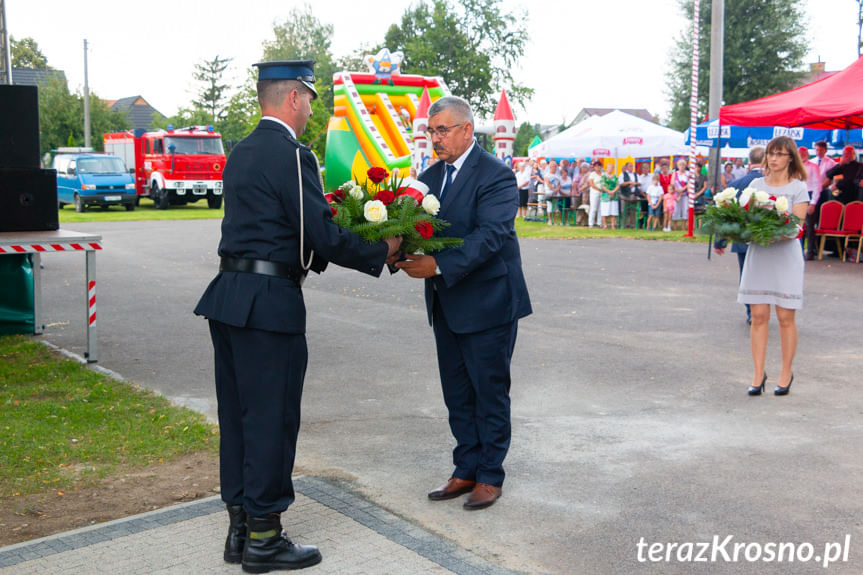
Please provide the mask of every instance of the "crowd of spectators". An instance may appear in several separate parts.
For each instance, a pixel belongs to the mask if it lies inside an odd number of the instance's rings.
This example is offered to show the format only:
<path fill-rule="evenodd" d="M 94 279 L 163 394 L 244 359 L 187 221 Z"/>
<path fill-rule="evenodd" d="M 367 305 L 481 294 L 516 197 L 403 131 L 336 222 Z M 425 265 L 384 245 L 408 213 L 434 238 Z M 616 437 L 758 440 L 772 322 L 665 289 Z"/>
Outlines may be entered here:
<path fill-rule="evenodd" d="M 640 162 L 637 174 L 633 162 L 627 162 L 618 175 L 614 162 L 609 162 L 603 170 L 603 163 L 598 160 L 591 162 L 580 158 L 575 160 L 531 159 L 517 162 L 514 168 L 519 192 L 519 204 L 518 217 L 545 219 L 548 225 L 566 224 L 566 213 L 574 212 L 573 224 L 610 229 L 621 227 L 636 227 L 638 214 L 642 216 L 648 230 L 658 230 L 661 223 L 663 231 L 682 229 L 688 216 L 688 162 L 684 159 L 679 160 L 673 173 L 668 160 L 660 160 L 652 173 L 648 162 Z M 708 196 L 706 170 L 699 161 L 694 204 L 696 208 L 703 206 Z"/>
<path fill-rule="evenodd" d="M 637 173 L 632 162 L 626 163 L 618 175 L 612 161 L 604 168 L 600 160 L 590 161 L 580 159 L 530 159 L 518 161 L 514 168 L 519 191 L 518 217 L 546 221 L 548 225 L 565 224 L 569 213 L 576 214 L 570 221 L 576 225 L 614 229 L 618 227 L 637 227 L 637 214 L 641 214 L 646 230 L 661 230 L 666 232 L 683 229 L 688 218 L 689 198 L 688 194 L 689 168 L 687 159 L 679 159 L 673 167 L 667 159 L 658 159 L 652 172 L 650 162 L 639 162 Z M 856 148 L 846 146 L 838 160 L 829 157 L 826 142 L 817 142 L 815 146 L 815 157 L 810 159 L 809 151 L 804 147 L 799 152 L 808 175 L 807 186 L 811 197 L 807 223 L 807 258 L 813 258 L 814 230 L 820 204 L 828 200 L 837 200 L 844 203 L 863 199 L 863 163 L 858 161 Z M 761 165 L 745 165 L 741 157 L 723 164 L 719 185 L 720 191 L 747 176 Z M 699 159 L 697 163 L 693 205 L 697 214 L 711 201 L 706 162 Z"/>

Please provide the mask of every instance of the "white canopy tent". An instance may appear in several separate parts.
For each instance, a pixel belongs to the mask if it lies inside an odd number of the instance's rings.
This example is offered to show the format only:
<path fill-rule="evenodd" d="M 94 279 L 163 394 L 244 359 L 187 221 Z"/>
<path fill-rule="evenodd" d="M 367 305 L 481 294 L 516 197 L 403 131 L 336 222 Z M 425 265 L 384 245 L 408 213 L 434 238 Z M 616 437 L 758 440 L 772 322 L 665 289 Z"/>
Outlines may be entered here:
<path fill-rule="evenodd" d="M 593 116 L 571 127 L 529 150 L 530 157 L 571 158 L 581 157 L 598 158 L 642 158 L 658 156 L 688 155 L 690 149 L 685 143 L 684 133 L 670 129 L 618 110 L 615 110 L 603 116 Z"/>

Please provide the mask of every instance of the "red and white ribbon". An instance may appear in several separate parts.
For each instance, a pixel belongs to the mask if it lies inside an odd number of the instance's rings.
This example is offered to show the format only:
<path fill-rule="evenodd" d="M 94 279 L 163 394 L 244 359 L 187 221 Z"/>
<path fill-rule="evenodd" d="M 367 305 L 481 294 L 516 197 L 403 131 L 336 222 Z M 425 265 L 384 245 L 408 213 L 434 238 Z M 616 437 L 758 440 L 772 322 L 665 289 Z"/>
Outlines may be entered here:
<path fill-rule="evenodd" d="M 101 243 L 97 242 L 90 242 L 88 243 L 54 243 L 46 244 L 42 243 L 38 244 L 12 244 L 0 245 L 0 254 L 31 253 L 59 252 L 72 251 L 93 251 L 102 249 Z"/>

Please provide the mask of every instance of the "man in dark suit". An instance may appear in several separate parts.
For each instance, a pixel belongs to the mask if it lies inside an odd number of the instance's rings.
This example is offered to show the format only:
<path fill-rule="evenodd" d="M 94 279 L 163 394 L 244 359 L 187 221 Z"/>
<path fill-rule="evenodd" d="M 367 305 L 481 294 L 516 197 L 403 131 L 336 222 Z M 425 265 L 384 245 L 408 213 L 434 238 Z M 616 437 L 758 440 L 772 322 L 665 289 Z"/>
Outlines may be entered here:
<path fill-rule="evenodd" d="M 508 167 L 479 147 L 473 136 L 473 118 L 469 105 L 460 98 L 448 96 L 439 99 L 430 107 L 428 129 L 439 162 L 421 174 L 420 178 L 441 201 L 439 216 L 451 224 L 446 234 L 464 239 L 464 245 L 428 255 L 408 255 L 406 261 L 395 264 L 413 277 L 425 279 L 425 294 L 428 316 L 435 335 L 440 375 L 451 430 L 457 442 L 453 455 L 455 470 L 446 484 L 428 494 L 431 500 L 449 499 L 471 492 L 463 506 L 468 509 L 479 509 L 490 506 L 500 497 L 504 476 L 503 462 L 510 444 L 510 363 L 516 338 L 518 320 L 532 312 L 524 277 L 514 223 L 518 205 L 518 192 L 515 177 Z"/>
<path fill-rule="evenodd" d="M 736 189 L 738 194 L 748 187 L 753 180 L 764 177 L 762 167 L 764 158 L 765 150 L 764 146 L 757 146 L 750 149 L 749 154 L 749 172 L 745 175 L 729 183 L 729 187 Z M 747 251 L 747 244 L 732 242 L 731 251 L 737 254 L 739 267 L 739 279 L 742 278 L 742 272 Z M 722 255 L 727 244 L 727 240 L 723 238 L 717 238 L 714 244 L 714 250 L 718 255 Z M 749 304 L 745 304 L 747 319 L 747 323 L 751 325 L 751 312 Z"/>
<path fill-rule="evenodd" d="M 295 569 L 318 563 L 322 557 L 315 546 L 298 546 L 282 535 L 280 515 L 295 500 L 291 477 L 300 422 L 300 405 L 307 358 L 305 331 L 306 313 L 301 286 L 309 269 L 320 274 L 330 262 L 378 277 L 386 260 L 398 250 L 400 238 L 372 244 L 334 224 L 329 206 L 322 192 L 318 164 L 313 152 L 295 139 L 304 132 L 315 96 L 313 61 L 284 61 L 259 64 L 257 91 L 263 117 L 253 132 L 233 149 L 224 169 L 225 215 L 221 225 L 220 270 L 199 301 L 194 313 L 208 317 L 215 358 L 215 378 L 221 435 L 220 452 L 221 493 L 229 513 L 230 525 L 224 553 L 225 561 L 243 564 L 243 570 L 262 573 L 275 569 Z"/>

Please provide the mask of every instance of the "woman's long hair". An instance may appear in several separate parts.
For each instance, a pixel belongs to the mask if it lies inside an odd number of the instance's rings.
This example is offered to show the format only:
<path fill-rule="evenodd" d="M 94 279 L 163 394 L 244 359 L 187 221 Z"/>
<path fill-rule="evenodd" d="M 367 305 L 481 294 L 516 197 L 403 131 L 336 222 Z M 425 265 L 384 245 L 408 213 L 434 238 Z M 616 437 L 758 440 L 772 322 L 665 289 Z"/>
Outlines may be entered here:
<path fill-rule="evenodd" d="M 787 168 L 789 179 L 794 180 L 794 179 L 806 181 L 808 174 L 799 155 L 797 144 L 793 139 L 787 136 L 777 136 L 768 142 L 765 152 L 765 157 L 763 161 L 763 170 L 766 177 L 770 172 L 767 156 L 772 152 L 784 152 L 789 154 L 790 161 Z"/>

